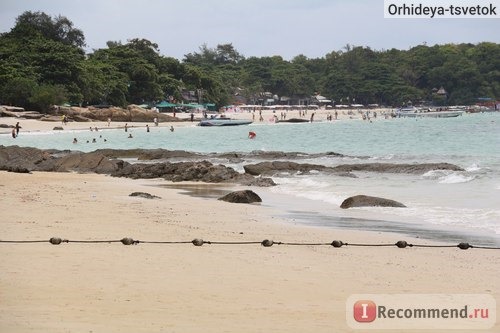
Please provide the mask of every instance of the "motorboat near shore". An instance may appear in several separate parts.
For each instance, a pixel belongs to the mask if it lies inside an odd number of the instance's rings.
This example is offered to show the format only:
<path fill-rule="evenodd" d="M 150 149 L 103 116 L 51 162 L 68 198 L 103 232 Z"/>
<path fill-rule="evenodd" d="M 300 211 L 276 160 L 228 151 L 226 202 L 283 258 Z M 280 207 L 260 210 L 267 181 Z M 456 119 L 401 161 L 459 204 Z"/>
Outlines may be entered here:
<path fill-rule="evenodd" d="M 248 120 L 233 119 L 224 117 L 219 117 L 217 118 L 211 118 L 203 119 L 199 122 L 198 126 L 232 126 L 247 125 L 252 123 L 254 121 Z"/>
<path fill-rule="evenodd" d="M 421 109 L 414 107 L 410 107 L 408 108 L 401 108 L 396 111 L 396 117 L 420 118 L 448 118 L 461 116 L 466 111 L 459 109 L 451 109 L 453 108 L 441 110 Z"/>

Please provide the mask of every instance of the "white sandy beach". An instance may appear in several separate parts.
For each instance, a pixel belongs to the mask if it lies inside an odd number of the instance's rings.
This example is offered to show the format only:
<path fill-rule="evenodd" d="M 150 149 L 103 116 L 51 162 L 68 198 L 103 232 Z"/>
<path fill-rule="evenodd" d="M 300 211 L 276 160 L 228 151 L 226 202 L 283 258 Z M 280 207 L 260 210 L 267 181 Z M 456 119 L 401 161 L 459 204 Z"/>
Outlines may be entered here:
<path fill-rule="evenodd" d="M 438 293 L 489 294 L 500 300 L 500 250 L 445 248 L 441 249 L 423 248 L 300 246 L 275 245 L 268 248 L 257 245 L 205 245 L 198 247 L 188 244 L 167 245 L 153 244 L 123 245 L 119 243 L 82 244 L 78 243 L 52 245 L 48 243 L 20 244 L 0 243 L 0 332 L 255 332 L 262 331 L 285 332 L 352 332 L 346 322 L 345 303 L 351 294 L 434 294 Z M 153 186 L 168 183 L 162 180 L 132 180 L 92 174 L 50 173 L 17 174 L 0 171 L 2 240 L 47 240 L 53 236 L 73 240 L 104 240 L 128 237 L 145 241 L 188 241 L 198 237 L 210 241 L 259 241 L 267 239 L 284 242 L 315 242 L 326 243 L 336 240 L 353 243 L 394 243 L 401 239 L 420 244 L 430 242 L 389 234 L 305 227 L 275 218 L 276 211 L 259 205 L 234 204 L 179 194 L 179 190 Z M 21 120 L 23 130 L 51 130 L 55 123 Z M 152 200 L 128 196 L 135 191 L 147 192 L 163 198 Z M 88 129 L 89 123 L 70 123 L 69 125 Z M 0 123 L 15 123 L 17 119 L 1 118 Z M 487 332 L 500 332 L 498 322 Z M 92 123 L 92 126 L 105 127 L 106 123 Z"/>
<path fill-rule="evenodd" d="M 127 124 L 129 127 L 144 128 L 146 125 L 153 126 L 153 122 L 121 122 L 111 121 L 110 125 L 106 122 L 102 121 L 82 122 L 75 122 L 71 121 L 64 125 L 60 122 L 50 121 L 43 121 L 12 117 L 0 117 L 0 124 L 15 126 L 18 121 L 21 127 L 21 131 L 49 131 L 56 127 L 61 127 L 65 130 L 83 130 L 96 127 L 101 130 L 105 129 L 122 128 Z M 190 117 L 190 113 L 176 113 L 176 117 L 186 121 L 174 122 L 160 122 L 159 127 L 168 127 L 172 126 L 176 127 L 187 126 L 191 126 L 198 123 L 202 116 L 202 113 L 195 113 L 195 122 L 187 121 Z M 287 113 L 287 119 L 294 118 L 300 118 L 298 110 L 289 111 L 276 109 L 275 112 L 269 109 L 261 111 L 264 119 L 263 123 L 270 123 L 275 114 L 279 119 L 282 111 Z M 329 109 L 319 109 L 317 110 L 308 110 L 306 115 L 301 118 L 309 120 L 312 113 L 315 112 L 314 121 L 326 121 L 328 115 L 334 116 L 335 110 Z M 252 119 L 259 124 L 259 111 L 255 111 L 255 118 L 253 112 L 250 112 L 241 110 L 240 112 L 226 112 L 225 116 L 237 119 Z M 349 115 L 347 110 L 338 110 L 338 120 L 360 120 L 361 116 L 356 109 L 353 115 Z M 370 111 L 378 111 L 379 119 L 382 112 L 390 112 L 390 109 L 379 109 Z M 7 128 L 0 128 L 0 133 L 8 134 L 12 131 Z"/>

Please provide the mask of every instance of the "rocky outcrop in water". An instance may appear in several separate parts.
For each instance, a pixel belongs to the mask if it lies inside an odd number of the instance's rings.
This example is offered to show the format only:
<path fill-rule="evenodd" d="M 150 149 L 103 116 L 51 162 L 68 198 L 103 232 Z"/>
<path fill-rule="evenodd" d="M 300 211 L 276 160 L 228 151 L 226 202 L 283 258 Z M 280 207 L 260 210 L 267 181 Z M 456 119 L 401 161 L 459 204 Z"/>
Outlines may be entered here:
<path fill-rule="evenodd" d="M 372 207 L 376 206 L 381 207 L 394 207 L 403 208 L 407 206 L 399 202 L 389 199 L 377 197 L 362 195 L 355 195 L 357 196 L 350 197 L 344 200 L 339 207 L 345 209 L 355 207 Z"/>
<path fill-rule="evenodd" d="M 188 181 L 198 181 L 210 183 L 217 183 L 226 182 L 239 183 L 244 185 L 265 186 L 271 186 L 276 185 L 270 178 L 256 178 L 246 174 L 241 174 L 229 167 L 222 165 L 215 165 L 207 161 L 199 162 L 185 162 L 171 163 L 167 162 L 150 164 L 139 163 L 127 164 L 122 168 L 111 173 L 112 176 L 139 179 L 162 178 L 173 182 Z"/>
<path fill-rule="evenodd" d="M 116 177 L 126 177 L 135 179 L 146 178 L 161 178 L 172 181 L 201 181 L 211 183 L 229 182 L 252 186 L 272 186 L 276 185 L 270 178 L 254 177 L 247 174 L 241 174 L 229 167 L 222 165 L 215 165 L 207 161 L 180 162 L 176 163 L 165 162 L 148 164 L 142 163 L 131 164 L 122 160 L 109 157 L 109 155 L 122 155 L 117 151 L 98 151 L 87 153 L 67 151 L 47 150 L 41 150 L 34 148 L 27 148 L 15 146 L 0 146 L 0 170 L 10 171 L 15 170 L 40 171 L 65 172 L 71 171 L 85 173 L 109 174 Z"/>
<path fill-rule="evenodd" d="M 205 155 L 181 150 L 150 149 L 128 149 L 124 150 L 112 149 L 100 149 L 95 151 L 108 157 L 113 158 L 136 158 L 143 161 L 158 160 L 183 159 L 198 159 L 205 158 Z"/>
<path fill-rule="evenodd" d="M 218 199 L 224 201 L 234 203 L 245 203 L 250 204 L 248 203 L 262 202 L 262 199 L 254 192 L 250 190 L 244 190 L 242 191 L 238 191 L 232 192 Z"/>
<path fill-rule="evenodd" d="M 303 163 L 305 164 L 300 164 L 295 162 L 283 161 L 274 161 L 272 162 L 261 162 L 261 163 L 245 165 L 244 169 L 247 174 L 254 175 L 273 175 L 279 173 L 285 172 L 298 173 L 296 172 L 304 173 L 308 173 L 313 170 L 320 171 L 327 169 L 327 167 L 321 165 L 311 164 Z"/>
<path fill-rule="evenodd" d="M 136 158 L 143 161 L 162 160 L 189 160 L 198 161 L 208 159 L 226 160 L 231 163 L 242 163 L 246 160 L 284 160 L 307 159 L 321 157 L 344 157 L 344 155 L 332 152 L 313 154 L 294 152 L 280 152 L 254 151 L 246 153 L 237 152 L 219 153 L 208 153 L 204 154 L 180 150 L 150 149 L 130 149 L 126 150 L 108 149 L 100 149 L 95 151 L 112 158 Z"/>
<path fill-rule="evenodd" d="M 429 171 L 438 170 L 465 171 L 465 170 L 455 165 L 447 163 L 402 164 L 378 163 L 350 164 L 340 165 L 333 167 L 327 167 L 322 165 L 310 164 L 303 164 L 286 161 L 275 161 L 273 162 L 264 162 L 246 165 L 244 167 L 245 172 L 252 175 L 274 175 L 285 172 L 292 173 L 308 173 L 314 170 L 324 172 L 329 172 L 337 175 L 355 177 L 351 172 L 356 171 L 388 173 L 424 174 Z"/>
<path fill-rule="evenodd" d="M 264 186 L 276 186 L 272 179 L 258 176 L 264 176 L 277 175 L 281 173 L 300 174 L 306 174 L 315 171 L 341 176 L 357 177 L 351 172 L 357 171 L 420 174 L 433 170 L 465 171 L 460 167 L 447 163 L 401 164 L 379 163 L 349 164 L 332 167 L 317 164 L 299 163 L 285 160 L 267 161 L 244 166 L 245 173 L 241 174 L 233 169 L 220 164 L 216 165 L 204 159 L 233 159 L 242 160 L 246 158 L 257 159 L 287 158 L 291 159 L 317 156 L 340 156 L 334 153 L 320 154 L 310 154 L 275 152 L 256 152 L 246 153 L 202 154 L 183 151 L 169 151 L 161 149 L 147 150 L 143 149 L 121 150 L 103 149 L 88 153 L 73 151 L 44 150 L 14 146 L 0 146 L 0 170 L 56 171 L 61 172 L 73 171 L 87 173 L 111 174 L 118 177 L 141 178 L 162 178 L 172 181 L 200 181 L 213 183 L 222 182 L 231 182 L 245 185 Z M 160 163 L 129 163 L 119 158 L 136 158 L 140 160 L 157 161 Z M 174 163 L 175 159 L 182 160 Z"/>
<path fill-rule="evenodd" d="M 465 171 L 464 169 L 455 165 L 448 163 L 434 163 L 412 164 L 402 164 L 380 163 L 366 163 L 362 164 L 350 164 L 340 165 L 333 168 L 334 170 L 346 172 L 359 171 L 373 172 L 386 173 L 395 173 L 418 174 L 423 174 L 429 171 L 436 170 Z"/>

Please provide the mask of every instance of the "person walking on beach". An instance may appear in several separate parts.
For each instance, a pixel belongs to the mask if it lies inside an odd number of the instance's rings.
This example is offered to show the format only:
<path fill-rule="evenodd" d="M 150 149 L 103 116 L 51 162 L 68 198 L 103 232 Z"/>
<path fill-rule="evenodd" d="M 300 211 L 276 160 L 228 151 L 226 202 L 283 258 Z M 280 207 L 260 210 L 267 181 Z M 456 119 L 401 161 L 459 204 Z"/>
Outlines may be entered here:
<path fill-rule="evenodd" d="M 16 133 L 16 137 L 19 136 L 20 125 L 18 121 L 15 126 Z"/>
<path fill-rule="evenodd" d="M 158 119 L 156 116 L 153 120 L 155 126 L 158 126 Z"/>
<path fill-rule="evenodd" d="M 107 126 L 110 127 L 111 118 L 108 117 L 107 122 Z"/>
<path fill-rule="evenodd" d="M 125 132 L 129 131 L 128 130 L 128 123 L 126 123 L 124 127 Z"/>
<path fill-rule="evenodd" d="M 17 129 L 13 128 L 11 133 L 13 138 L 16 138 L 16 130 Z"/>

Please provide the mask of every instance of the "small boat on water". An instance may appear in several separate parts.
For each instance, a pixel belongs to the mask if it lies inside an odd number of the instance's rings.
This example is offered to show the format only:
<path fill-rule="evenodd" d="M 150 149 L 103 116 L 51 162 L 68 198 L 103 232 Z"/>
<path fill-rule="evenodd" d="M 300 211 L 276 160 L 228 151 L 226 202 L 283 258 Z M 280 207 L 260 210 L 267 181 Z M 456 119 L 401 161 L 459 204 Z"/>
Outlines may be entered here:
<path fill-rule="evenodd" d="M 220 117 L 218 118 L 212 118 L 204 119 L 199 122 L 198 126 L 230 126 L 247 125 L 252 123 L 254 121 L 248 120 L 233 119 L 224 117 Z"/>
<path fill-rule="evenodd" d="M 396 111 L 396 117 L 419 118 L 448 118 L 461 116 L 466 111 L 459 109 L 455 109 L 437 110 L 433 111 L 429 109 L 421 109 L 413 107 L 409 107 L 407 108 L 401 108 Z"/>

